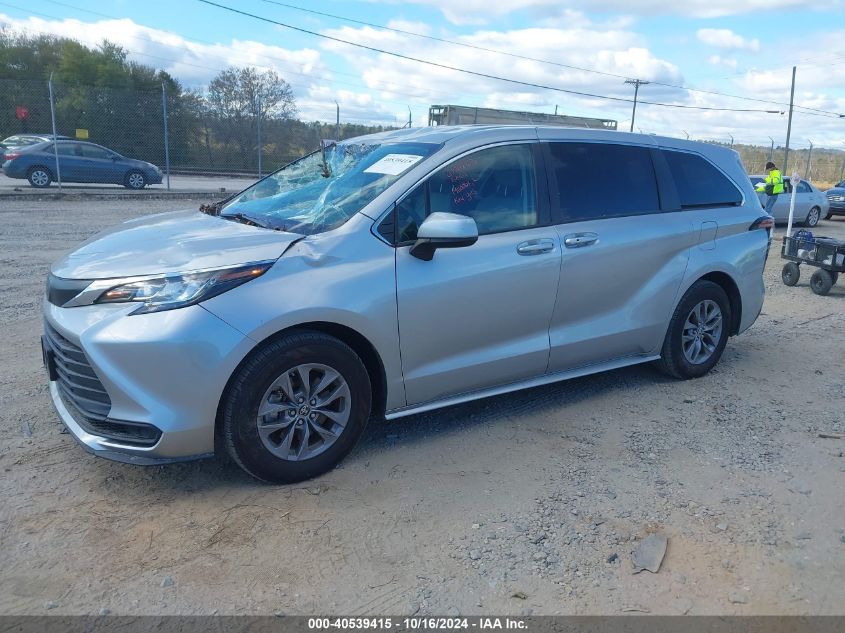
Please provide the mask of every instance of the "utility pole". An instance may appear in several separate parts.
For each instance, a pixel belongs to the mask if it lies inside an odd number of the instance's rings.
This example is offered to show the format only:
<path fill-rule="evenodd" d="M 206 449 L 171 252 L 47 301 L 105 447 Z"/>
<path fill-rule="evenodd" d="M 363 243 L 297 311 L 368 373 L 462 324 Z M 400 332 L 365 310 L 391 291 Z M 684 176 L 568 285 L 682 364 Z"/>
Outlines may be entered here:
<path fill-rule="evenodd" d="M 804 178 L 807 180 L 811 180 L 810 173 L 811 163 L 811 159 L 813 147 L 812 141 L 808 139 L 810 145 L 806 165 L 805 174 Z"/>
<path fill-rule="evenodd" d="M 795 84 L 796 68 L 794 65 L 792 71 L 792 76 L 788 122 L 784 159 L 783 173 L 785 176 L 789 176 L 788 167 L 789 147 L 791 131 L 791 127 L 793 111 Z"/>
<path fill-rule="evenodd" d="M 734 138 L 730 133 L 729 135 L 731 140 L 730 141 L 730 147 L 732 150 L 734 143 Z"/>
<path fill-rule="evenodd" d="M 340 132 L 339 125 L 340 127 L 340 122 L 339 103 L 335 100 L 336 106 L 336 131 L 335 136 L 337 141 L 340 141 Z"/>
<path fill-rule="evenodd" d="M 556 117 L 558 114 L 558 105 L 555 105 L 555 113 L 554 113 Z"/>
<path fill-rule="evenodd" d="M 774 139 L 770 136 L 769 137 L 771 141 L 771 145 L 769 154 L 768 159 L 769 162 L 772 162 L 773 160 L 774 143 L 775 143 Z"/>
<path fill-rule="evenodd" d="M 650 83 L 650 82 L 638 79 L 626 79 L 624 83 L 635 86 L 635 90 L 634 95 L 632 116 L 630 130 L 632 133 L 634 128 L 634 123 L 636 111 L 638 91 L 640 85 L 646 85 Z"/>
<path fill-rule="evenodd" d="M 410 106 L 408 106 L 409 113 L 408 126 L 409 130 L 412 126 L 412 112 Z"/>

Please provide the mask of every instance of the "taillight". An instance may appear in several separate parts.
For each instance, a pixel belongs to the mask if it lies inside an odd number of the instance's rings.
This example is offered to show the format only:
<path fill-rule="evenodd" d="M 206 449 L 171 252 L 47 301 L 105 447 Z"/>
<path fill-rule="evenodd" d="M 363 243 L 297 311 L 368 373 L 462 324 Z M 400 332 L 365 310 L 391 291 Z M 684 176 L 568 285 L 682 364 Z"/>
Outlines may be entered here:
<path fill-rule="evenodd" d="M 749 228 L 750 230 L 762 229 L 769 230 L 773 229 L 775 225 L 773 217 L 769 215 L 765 215 L 760 217 L 753 222 Z"/>
<path fill-rule="evenodd" d="M 4 161 L 6 161 L 11 160 L 20 156 L 20 153 L 8 153 L 4 155 Z"/>

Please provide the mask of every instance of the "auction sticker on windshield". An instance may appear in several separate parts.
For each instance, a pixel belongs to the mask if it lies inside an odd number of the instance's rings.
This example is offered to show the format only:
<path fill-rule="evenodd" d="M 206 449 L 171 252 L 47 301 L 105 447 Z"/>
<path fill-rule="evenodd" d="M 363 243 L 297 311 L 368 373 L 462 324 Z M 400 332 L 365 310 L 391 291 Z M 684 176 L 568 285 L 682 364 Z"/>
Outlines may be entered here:
<path fill-rule="evenodd" d="M 423 156 L 407 154 L 388 154 L 363 171 L 366 173 L 372 173 L 390 175 L 398 175 L 423 158 Z"/>

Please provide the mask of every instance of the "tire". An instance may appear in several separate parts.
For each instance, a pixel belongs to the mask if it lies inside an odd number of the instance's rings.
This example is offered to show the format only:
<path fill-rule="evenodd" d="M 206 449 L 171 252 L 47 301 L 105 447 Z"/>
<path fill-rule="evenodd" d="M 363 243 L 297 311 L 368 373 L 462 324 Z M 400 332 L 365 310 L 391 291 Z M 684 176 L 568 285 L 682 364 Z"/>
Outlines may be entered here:
<path fill-rule="evenodd" d="M 230 381 L 222 399 L 218 423 L 227 452 L 242 469 L 259 480 L 275 484 L 293 483 L 312 478 L 329 471 L 351 451 L 360 437 L 370 416 L 372 395 L 370 379 L 363 362 L 351 348 L 338 339 L 316 331 L 304 330 L 287 334 L 266 344 L 245 361 Z M 267 412 L 259 419 L 259 406 Z M 347 415 L 343 427 L 338 423 Z M 304 375 L 309 383 L 306 390 Z"/>
<path fill-rule="evenodd" d="M 834 280 L 831 274 L 827 271 L 823 269 L 817 269 L 810 278 L 810 286 L 812 291 L 817 295 L 824 296 L 828 294 L 834 283 Z"/>
<path fill-rule="evenodd" d="M 829 220 L 833 218 L 833 213 L 830 213 L 830 212 L 825 216 L 825 220 Z"/>
<path fill-rule="evenodd" d="M 670 376 L 680 379 L 698 378 L 709 372 L 719 360 L 726 345 L 732 321 L 730 302 L 725 292 L 719 285 L 709 281 L 701 280 L 692 285 L 679 302 L 669 323 L 660 358 L 656 363 L 659 369 Z M 704 323 L 703 334 L 689 328 L 690 324 L 695 326 L 696 322 Z M 701 355 L 697 357 L 695 343 L 696 338 Z M 718 327 L 713 325 L 718 315 Z"/>
<path fill-rule="evenodd" d="M 783 283 L 787 286 L 795 286 L 798 282 L 800 278 L 800 267 L 795 262 L 789 262 L 782 268 L 782 277 Z"/>
<path fill-rule="evenodd" d="M 130 189 L 137 190 L 143 189 L 147 185 L 146 178 L 143 173 L 137 170 L 132 170 L 127 173 L 124 180 L 124 186 Z"/>
<path fill-rule="evenodd" d="M 820 217 L 821 211 L 819 207 L 813 206 L 809 212 L 803 224 L 808 227 L 814 227 L 818 225 Z"/>
<path fill-rule="evenodd" d="M 34 166 L 27 172 L 27 178 L 31 186 L 38 188 L 45 188 L 49 187 L 52 181 L 52 174 L 48 168 L 41 166 Z"/>
<path fill-rule="evenodd" d="M 832 272 L 828 271 L 831 276 L 833 286 L 837 283 L 839 273 L 837 272 Z"/>

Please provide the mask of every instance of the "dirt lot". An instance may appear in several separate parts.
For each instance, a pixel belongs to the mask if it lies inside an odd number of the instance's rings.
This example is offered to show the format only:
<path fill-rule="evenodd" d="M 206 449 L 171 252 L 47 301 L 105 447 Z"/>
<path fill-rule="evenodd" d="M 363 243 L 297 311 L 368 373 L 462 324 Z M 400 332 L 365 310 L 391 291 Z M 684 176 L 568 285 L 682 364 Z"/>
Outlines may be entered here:
<path fill-rule="evenodd" d="M 845 434 L 845 278 L 826 299 L 811 294 L 805 274 L 798 287 L 788 289 L 779 281 L 781 262 L 775 252 L 766 270 L 767 299 L 762 316 L 750 331 L 731 340 L 720 365 L 704 379 L 676 383 L 644 367 L 630 368 L 387 423 L 372 424 L 358 447 L 340 468 L 314 482 L 290 487 L 271 487 L 254 482 L 222 458 L 153 469 L 116 464 L 89 456 L 63 431 L 49 403 L 39 351 L 39 304 L 48 263 L 100 228 L 141 214 L 168 209 L 169 202 L 5 202 L 0 202 L 0 328 L 0 499 L 0 614 L 97 614 L 319 613 L 366 614 L 616 614 L 628 612 L 711 614 L 845 614 L 845 439 L 819 437 L 819 433 Z M 652 531 L 668 536 L 668 549 L 659 573 L 632 574 L 631 551 Z M 845 238 L 845 219 L 824 222 L 816 232 Z"/>

